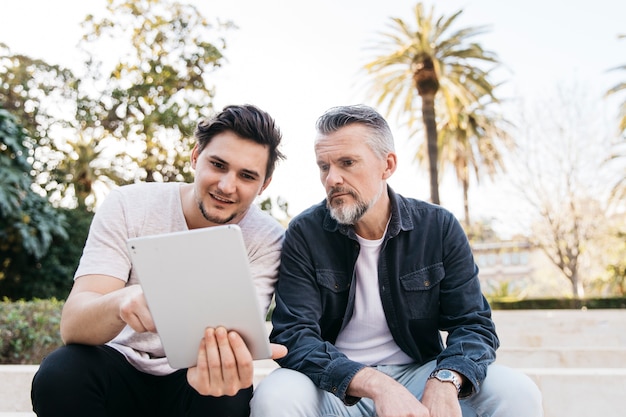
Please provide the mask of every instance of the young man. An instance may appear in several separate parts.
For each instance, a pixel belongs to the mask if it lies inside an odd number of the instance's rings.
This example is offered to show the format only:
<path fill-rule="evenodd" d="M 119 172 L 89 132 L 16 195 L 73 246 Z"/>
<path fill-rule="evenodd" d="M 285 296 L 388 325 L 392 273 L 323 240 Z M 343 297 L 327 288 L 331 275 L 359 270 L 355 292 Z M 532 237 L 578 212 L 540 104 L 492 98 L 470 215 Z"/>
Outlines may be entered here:
<path fill-rule="evenodd" d="M 489 305 L 481 293 L 476 267 L 468 241 L 458 221 L 444 208 L 396 194 L 387 184 L 397 165 L 392 135 L 386 121 L 375 110 L 365 106 L 349 106 L 329 109 L 318 121 L 315 153 L 322 183 L 327 194 L 326 201 L 310 208 L 292 220 L 285 235 L 277 288 L 271 341 L 287 346 L 288 354 L 277 362 L 283 367 L 268 375 L 255 391 L 251 406 L 253 417 L 379 416 L 459 417 L 464 416 L 536 417 L 542 415 L 541 396 L 535 384 L 524 374 L 492 363 L 499 344 Z M 448 333 L 445 347 L 440 336 L 442 330 Z"/>
<path fill-rule="evenodd" d="M 190 158 L 196 175 L 193 183 L 145 183 L 121 187 L 112 191 L 97 211 L 75 277 L 75 282 L 63 309 L 60 328 L 65 345 L 44 359 L 33 381 L 32 392 L 33 410 L 40 416 L 112 416 L 248 416 L 252 387 L 253 365 L 250 353 L 239 335 L 221 328 L 207 329 L 198 351 L 197 367 L 180 370 L 170 369 L 125 245 L 127 238 L 235 223 L 241 227 L 261 305 L 267 311 L 274 290 L 283 235 L 282 226 L 252 203 L 269 184 L 277 161 L 284 157 L 279 150 L 281 134 L 273 119 L 265 112 L 251 105 L 229 106 L 209 120 L 199 123 L 195 134 L 197 141 Z M 274 346 L 274 356 L 284 355 L 284 348 Z M 207 265 L 207 275 L 212 269 Z"/>

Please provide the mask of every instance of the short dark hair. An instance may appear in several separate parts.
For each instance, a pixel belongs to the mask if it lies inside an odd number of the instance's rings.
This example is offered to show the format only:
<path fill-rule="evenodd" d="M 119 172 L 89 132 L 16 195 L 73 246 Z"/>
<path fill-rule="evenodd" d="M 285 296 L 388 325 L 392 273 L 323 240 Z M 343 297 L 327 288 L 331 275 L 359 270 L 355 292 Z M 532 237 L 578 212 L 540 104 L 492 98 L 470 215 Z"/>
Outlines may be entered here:
<path fill-rule="evenodd" d="M 282 135 L 273 118 L 266 112 L 253 105 L 246 104 L 244 105 L 231 105 L 227 106 L 220 112 L 208 119 L 201 121 L 198 125 L 195 132 L 195 136 L 198 143 L 198 150 L 200 154 L 207 145 L 208 145 L 214 136 L 226 131 L 231 131 L 242 138 L 251 140 L 255 142 L 268 147 L 269 153 L 265 179 L 271 177 L 279 159 L 284 159 L 285 157 L 278 148 L 282 139 Z"/>

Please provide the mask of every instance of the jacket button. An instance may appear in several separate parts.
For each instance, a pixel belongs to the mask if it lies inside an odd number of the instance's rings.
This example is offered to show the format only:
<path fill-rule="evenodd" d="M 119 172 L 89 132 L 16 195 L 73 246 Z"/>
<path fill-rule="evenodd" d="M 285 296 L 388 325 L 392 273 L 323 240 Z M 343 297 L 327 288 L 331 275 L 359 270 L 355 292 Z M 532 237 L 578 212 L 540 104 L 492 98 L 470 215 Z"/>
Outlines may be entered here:
<path fill-rule="evenodd" d="M 426 281 L 425 280 L 424 285 L 428 287 L 429 285 L 430 287 L 430 281 Z"/>
<path fill-rule="evenodd" d="M 335 393 L 339 390 L 338 389 L 337 387 L 333 387 L 332 390 L 333 393 Z"/>

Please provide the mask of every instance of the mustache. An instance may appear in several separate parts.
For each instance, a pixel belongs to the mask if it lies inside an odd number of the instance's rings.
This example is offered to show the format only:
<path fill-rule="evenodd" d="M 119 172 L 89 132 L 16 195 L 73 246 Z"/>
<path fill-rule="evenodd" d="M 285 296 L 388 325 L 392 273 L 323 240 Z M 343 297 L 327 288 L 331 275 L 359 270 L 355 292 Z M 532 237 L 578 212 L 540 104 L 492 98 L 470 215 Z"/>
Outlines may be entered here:
<path fill-rule="evenodd" d="M 357 197 L 356 193 L 351 189 L 350 188 L 342 187 L 332 187 L 327 193 L 327 198 L 328 200 L 332 199 L 335 195 L 340 194 L 347 194 L 355 198 Z"/>

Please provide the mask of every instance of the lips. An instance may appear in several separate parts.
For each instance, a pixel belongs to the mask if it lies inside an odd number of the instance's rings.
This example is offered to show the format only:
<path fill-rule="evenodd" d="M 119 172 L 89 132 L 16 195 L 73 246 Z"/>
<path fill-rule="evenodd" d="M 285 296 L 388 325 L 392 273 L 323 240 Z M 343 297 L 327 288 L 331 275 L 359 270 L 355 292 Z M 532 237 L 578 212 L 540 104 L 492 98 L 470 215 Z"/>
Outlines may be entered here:
<path fill-rule="evenodd" d="M 353 196 L 354 198 L 354 194 L 349 190 L 345 189 L 332 189 L 328 194 L 327 199 L 332 200 L 339 197 L 348 196 Z"/>
<path fill-rule="evenodd" d="M 210 193 L 211 197 L 215 200 L 222 203 L 227 204 L 232 204 L 235 202 L 222 196 L 218 194 L 212 193 Z"/>

